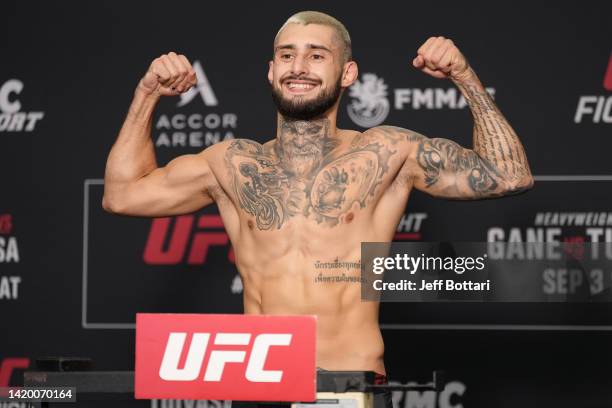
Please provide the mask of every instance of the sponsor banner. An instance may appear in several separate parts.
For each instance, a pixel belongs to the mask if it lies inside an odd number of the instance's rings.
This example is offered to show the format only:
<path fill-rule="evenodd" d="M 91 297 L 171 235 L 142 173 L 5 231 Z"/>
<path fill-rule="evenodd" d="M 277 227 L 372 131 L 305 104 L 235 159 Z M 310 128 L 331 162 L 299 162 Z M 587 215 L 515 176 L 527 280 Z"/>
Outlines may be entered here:
<path fill-rule="evenodd" d="M 135 393 L 137 399 L 164 398 L 257 401 L 314 401 L 316 392 L 315 348 L 316 336 L 316 316 L 285 316 L 162 314 L 138 314 L 136 328 Z"/>
<path fill-rule="evenodd" d="M 348 97 L 348 102 L 346 106 L 348 116 L 353 123 L 363 128 L 370 128 L 383 124 L 387 118 L 392 108 L 397 111 L 410 110 L 449 110 L 464 109 L 469 105 L 461 93 L 454 85 L 450 84 L 446 87 L 428 88 L 394 88 L 391 93 L 385 79 L 374 73 L 365 73 L 349 88 Z M 485 88 L 494 99 L 495 95 L 495 88 Z"/>

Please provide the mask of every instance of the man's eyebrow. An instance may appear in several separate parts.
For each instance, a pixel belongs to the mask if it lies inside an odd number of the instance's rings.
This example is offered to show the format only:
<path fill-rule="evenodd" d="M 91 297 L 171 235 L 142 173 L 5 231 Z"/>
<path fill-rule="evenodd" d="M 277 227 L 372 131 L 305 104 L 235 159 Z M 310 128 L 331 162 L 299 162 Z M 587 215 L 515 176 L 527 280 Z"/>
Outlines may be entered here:
<path fill-rule="evenodd" d="M 329 49 L 329 48 L 319 44 L 314 44 L 308 43 L 310 44 L 306 44 L 306 48 L 313 49 L 319 49 L 327 51 L 331 53 L 333 52 Z M 282 49 L 289 49 L 293 50 L 297 49 L 296 45 L 294 44 L 280 44 L 282 45 L 278 45 L 275 47 L 275 51 Z"/>
<path fill-rule="evenodd" d="M 322 45 L 316 44 L 306 44 L 307 48 L 314 49 L 321 49 L 327 51 L 331 53 L 332 51 L 328 48 Z"/>
<path fill-rule="evenodd" d="M 282 44 L 284 45 L 279 45 L 275 46 L 275 51 L 279 50 L 280 49 L 296 49 L 296 46 L 292 44 Z"/>

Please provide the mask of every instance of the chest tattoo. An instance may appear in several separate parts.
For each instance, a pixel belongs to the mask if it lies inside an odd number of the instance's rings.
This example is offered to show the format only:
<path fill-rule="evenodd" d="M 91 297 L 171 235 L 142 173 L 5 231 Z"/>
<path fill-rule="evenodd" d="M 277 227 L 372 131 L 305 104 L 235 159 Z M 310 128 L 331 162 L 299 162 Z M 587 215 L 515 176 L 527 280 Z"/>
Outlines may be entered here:
<path fill-rule="evenodd" d="M 348 148 L 340 148 L 340 141 L 329 136 L 329 120 L 322 119 L 313 121 L 281 120 L 279 136 L 273 146 L 264 146 L 254 141 L 239 139 L 232 142 L 225 156 L 225 162 L 232 181 L 232 187 L 241 208 L 255 218 L 257 226 L 260 230 L 278 229 L 293 216 L 300 214 L 321 224 L 333 227 L 339 224 L 341 217 L 357 203 L 360 208 L 365 208 L 369 197 L 374 197 L 376 189 L 389 169 L 389 159 L 397 151 L 390 150 L 386 144 L 378 140 L 359 136 L 354 139 Z"/>

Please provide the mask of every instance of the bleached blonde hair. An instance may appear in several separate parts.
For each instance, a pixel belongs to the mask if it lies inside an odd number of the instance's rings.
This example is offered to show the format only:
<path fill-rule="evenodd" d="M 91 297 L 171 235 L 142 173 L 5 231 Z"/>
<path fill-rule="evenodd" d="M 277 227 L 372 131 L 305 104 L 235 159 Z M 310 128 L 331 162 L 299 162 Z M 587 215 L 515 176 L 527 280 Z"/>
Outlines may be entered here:
<path fill-rule="evenodd" d="M 299 24 L 303 25 L 316 24 L 327 26 L 333 29 L 341 44 L 343 49 L 343 55 L 345 62 L 352 60 L 352 49 L 350 36 L 345 26 L 335 18 L 327 14 L 316 11 L 301 11 L 291 16 L 282 26 L 275 37 L 274 42 L 275 45 L 280 34 L 288 24 Z"/>

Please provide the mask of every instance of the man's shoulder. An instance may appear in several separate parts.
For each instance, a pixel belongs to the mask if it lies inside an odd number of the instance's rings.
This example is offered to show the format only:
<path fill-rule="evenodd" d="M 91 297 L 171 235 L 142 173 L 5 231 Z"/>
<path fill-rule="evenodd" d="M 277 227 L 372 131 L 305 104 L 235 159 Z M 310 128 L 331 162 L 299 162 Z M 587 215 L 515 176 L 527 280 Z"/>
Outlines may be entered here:
<path fill-rule="evenodd" d="M 216 160 L 226 158 L 226 159 L 237 156 L 249 156 L 253 157 L 266 156 L 273 154 L 276 140 L 272 139 L 265 142 L 263 144 L 253 139 L 239 138 L 234 138 L 234 139 L 223 141 L 210 146 L 202 151 L 201 154 L 208 157 L 214 157 Z"/>
<path fill-rule="evenodd" d="M 235 139 L 230 139 L 219 142 L 207 147 L 200 152 L 203 154 L 217 154 L 225 152 L 229 150 L 259 149 L 269 147 L 274 141 L 274 139 L 264 143 L 263 144 L 255 140 L 243 138 L 233 138 Z"/>
<path fill-rule="evenodd" d="M 390 142 L 407 141 L 409 142 L 414 141 L 418 141 L 425 137 L 425 136 L 413 130 L 405 128 L 389 125 L 380 125 L 375 127 L 370 128 L 363 132 L 363 133 L 371 136 L 383 138 L 389 140 Z"/>
<path fill-rule="evenodd" d="M 347 134 L 346 138 L 350 140 L 352 145 L 366 145 L 372 143 L 382 143 L 386 145 L 396 145 L 400 144 L 405 145 L 411 145 L 415 142 L 420 142 L 426 137 L 419 133 L 409 129 L 387 125 L 381 125 L 362 131 L 346 130 Z"/>

